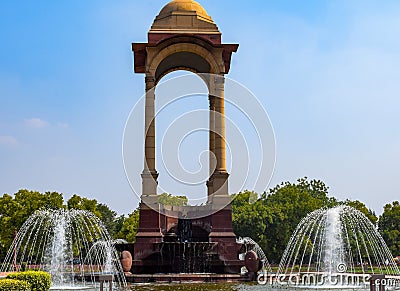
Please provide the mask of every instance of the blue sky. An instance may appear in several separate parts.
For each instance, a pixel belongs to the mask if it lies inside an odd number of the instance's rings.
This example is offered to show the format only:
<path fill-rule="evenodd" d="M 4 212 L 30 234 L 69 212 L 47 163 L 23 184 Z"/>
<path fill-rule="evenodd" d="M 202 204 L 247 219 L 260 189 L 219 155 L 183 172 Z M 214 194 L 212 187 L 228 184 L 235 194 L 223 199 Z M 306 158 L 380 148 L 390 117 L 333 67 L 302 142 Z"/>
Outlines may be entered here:
<path fill-rule="evenodd" d="M 271 185 L 305 176 L 323 180 L 330 188 L 330 194 L 341 199 L 359 199 L 380 214 L 385 203 L 399 199 L 400 159 L 399 109 L 400 105 L 400 1 L 341 0 L 321 0 L 297 1 L 281 0 L 236 2 L 204 0 L 200 2 L 223 32 L 223 42 L 241 44 L 234 56 L 229 76 L 247 86 L 259 99 L 267 111 L 275 130 L 277 161 Z M 13 193 L 22 188 L 44 191 L 52 190 L 64 193 L 66 199 L 75 193 L 103 202 L 120 213 L 128 213 L 137 207 L 138 201 L 125 177 L 122 159 L 122 135 L 130 110 L 145 91 L 143 75 L 133 75 L 131 42 L 146 42 L 146 34 L 154 18 L 167 1 L 104 1 L 16 1 L 0 1 L 0 193 Z"/>

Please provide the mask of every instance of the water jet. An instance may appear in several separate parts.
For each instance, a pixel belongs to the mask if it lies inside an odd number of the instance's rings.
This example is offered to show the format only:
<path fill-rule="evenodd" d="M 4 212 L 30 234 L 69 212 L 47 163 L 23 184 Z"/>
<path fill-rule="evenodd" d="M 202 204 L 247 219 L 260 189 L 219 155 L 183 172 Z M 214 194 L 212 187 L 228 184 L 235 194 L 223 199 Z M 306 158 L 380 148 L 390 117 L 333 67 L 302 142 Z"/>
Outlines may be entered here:
<path fill-rule="evenodd" d="M 399 270 L 386 244 L 372 222 L 361 212 L 347 205 L 341 205 L 331 208 L 322 208 L 311 213 L 301 220 L 290 239 L 282 257 L 276 277 L 283 283 L 306 287 L 347 288 L 366 287 L 369 283 L 369 277 L 373 274 L 380 274 L 388 276 L 400 276 Z"/>
<path fill-rule="evenodd" d="M 60 209 L 56 210 L 40 210 L 31 215 L 22 226 L 12 244 L 1 267 L 2 272 L 20 271 L 23 265 L 25 269 L 43 270 L 50 273 L 52 277 L 52 290 L 80 290 L 93 288 L 96 284 L 96 276 L 103 273 L 114 274 L 116 288 L 127 285 L 114 246 L 106 229 L 98 218 L 93 213 L 83 210 L 71 210 Z"/>

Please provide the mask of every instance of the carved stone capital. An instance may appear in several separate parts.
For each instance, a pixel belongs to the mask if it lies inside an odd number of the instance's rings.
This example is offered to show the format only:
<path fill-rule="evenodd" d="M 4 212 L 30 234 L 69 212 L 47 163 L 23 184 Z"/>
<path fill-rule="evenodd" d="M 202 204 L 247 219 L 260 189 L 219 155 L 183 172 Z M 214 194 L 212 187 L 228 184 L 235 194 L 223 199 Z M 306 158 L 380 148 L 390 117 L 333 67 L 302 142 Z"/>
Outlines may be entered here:
<path fill-rule="evenodd" d="M 146 91 L 150 90 L 155 87 L 155 77 L 151 75 L 146 75 L 145 78 Z"/>

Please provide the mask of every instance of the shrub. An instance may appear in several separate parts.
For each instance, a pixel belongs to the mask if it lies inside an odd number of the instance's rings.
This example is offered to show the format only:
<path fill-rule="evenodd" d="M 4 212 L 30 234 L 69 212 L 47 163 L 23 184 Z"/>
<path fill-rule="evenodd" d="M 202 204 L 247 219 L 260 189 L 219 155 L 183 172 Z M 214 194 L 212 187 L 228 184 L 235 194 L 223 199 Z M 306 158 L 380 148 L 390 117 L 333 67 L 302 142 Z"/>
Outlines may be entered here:
<path fill-rule="evenodd" d="M 22 272 L 12 273 L 7 276 L 7 278 L 12 279 L 22 280 L 28 282 L 30 285 L 32 290 L 37 291 L 46 291 L 50 289 L 51 283 L 51 278 L 50 274 L 47 273 L 42 271 L 24 271 L 26 272 Z"/>
<path fill-rule="evenodd" d="M 12 279 L 3 279 L 1 280 L 0 281 L 0 291 L 31 291 L 31 288 L 29 283 L 25 281 L 23 281 Z"/>

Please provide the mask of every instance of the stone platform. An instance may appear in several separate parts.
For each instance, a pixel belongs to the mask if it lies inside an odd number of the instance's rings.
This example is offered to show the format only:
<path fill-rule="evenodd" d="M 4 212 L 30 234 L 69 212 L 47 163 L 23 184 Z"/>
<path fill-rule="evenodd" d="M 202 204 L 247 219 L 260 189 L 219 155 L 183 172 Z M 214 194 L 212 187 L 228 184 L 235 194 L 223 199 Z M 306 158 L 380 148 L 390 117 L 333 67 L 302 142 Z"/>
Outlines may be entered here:
<path fill-rule="evenodd" d="M 220 282 L 245 282 L 249 281 L 249 277 L 245 275 L 235 274 L 222 274 L 203 273 L 199 274 L 130 274 L 126 275 L 126 281 L 129 283 L 177 283 L 200 282 L 211 282 L 215 283 Z"/>

